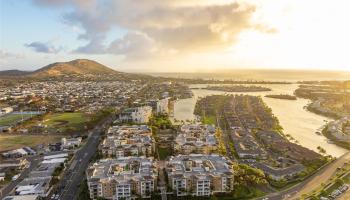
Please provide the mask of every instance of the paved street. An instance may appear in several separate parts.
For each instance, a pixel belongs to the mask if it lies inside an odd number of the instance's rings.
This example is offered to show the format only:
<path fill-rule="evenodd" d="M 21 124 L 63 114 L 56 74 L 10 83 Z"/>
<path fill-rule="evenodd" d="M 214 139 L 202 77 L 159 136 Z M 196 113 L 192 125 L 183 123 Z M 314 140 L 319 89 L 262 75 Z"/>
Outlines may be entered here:
<path fill-rule="evenodd" d="M 347 153 L 342 156 L 332 163 L 325 168 L 314 175 L 311 180 L 307 181 L 305 185 L 299 191 L 299 192 L 294 195 L 290 198 L 287 199 L 296 199 L 300 198 L 302 194 L 304 194 L 312 192 L 312 191 L 320 186 L 320 184 L 325 182 L 329 179 L 334 176 L 338 168 L 343 166 L 344 164 L 345 163 L 350 161 L 350 153 Z"/>
<path fill-rule="evenodd" d="M 327 166 L 313 175 L 303 182 L 296 185 L 291 188 L 288 189 L 280 192 L 270 194 L 264 197 L 257 199 L 262 199 L 267 198 L 270 200 L 280 200 L 284 199 L 289 200 L 295 200 L 300 198 L 302 194 L 308 193 L 317 188 L 321 183 L 326 181 L 327 180 L 336 172 L 337 168 L 343 166 L 344 163 L 350 161 L 350 152 L 346 154 L 345 154 L 332 163 L 331 163 Z"/>
<path fill-rule="evenodd" d="M 100 123 L 100 125 L 96 126 L 91 132 L 88 138 L 86 144 L 82 148 L 78 150 L 73 158 L 72 163 L 68 170 L 65 172 L 58 188 L 58 193 L 60 197 L 59 200 L 72 200 L 76 198 L 79 190 L 80 184 L 82 184 L 85 178 L 85 171 L 89 164 L 91 159 L 95 154 L 98 150 L 98 147 L 101 133 L 112 121 L 114 117 L 109 117 L 109 118 Z"/>
<path fill-rule="evenodd" d="M 98 131 L 94 131 L 88 139 L 85 145 L 78 151 L 76 153 L 73 159 L 72 164 L 73 164 L 64 175 L 59 188 L 60 200 L 71 200 L 75 198 L 79 189 L 80 184 L 83 182 L 85 175 L 85 170 L 88 166 L 91 159 L 97 151 L 98 146 L 99 142 L 100 134 Z"/>
<path fill-rule="evenodd" d="M 350 189 L 348 189 L 347 192 L 346 192 L 337 199 L 339 200 L 349 200 L 350 198 Z"/>

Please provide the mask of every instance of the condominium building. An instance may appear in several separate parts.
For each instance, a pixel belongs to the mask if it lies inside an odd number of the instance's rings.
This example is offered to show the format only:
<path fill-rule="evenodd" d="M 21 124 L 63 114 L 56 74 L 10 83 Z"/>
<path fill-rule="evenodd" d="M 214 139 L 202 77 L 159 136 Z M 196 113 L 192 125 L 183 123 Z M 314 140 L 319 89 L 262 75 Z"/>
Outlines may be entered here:
<path fill-rule="evenodd" d="M 149 106 L 151 106 L 154 112 L 154 113 L 159 114 L 169 114 L 169 98 L 162 98 L 164 99 L 155 100 L 151 100 L 148 102 Z"/>
<path fill-rule="evenodd" d="M 233 128 L 232 131 L 231 138 L 234 143 L 234 145 L 237 155 L 242 159 L 253 159 L 257 158 L 262 159 L 266 159 L 267 155 L 267 153 L 266 152 L 256 140 L 252 133 L 245 129 L 237 128 Z"/>
<path fill-rule="evenodd" d="M 177 196 L 184 196 L 188 195 L 199 196 L 209 196 L 215 193 L 229 192 L 233 190 L 233 186 L 234 176 L 232 168 L 232 163 L 227 159 L 221 156 L 214 154 L 209 155 L 199 154 L 191 154 L 189 155 L 181 155 L 174 157 L 170 158 L 167 167 L 168 182 L 170 187 L 172 188 Z"/>
<path fill-rule="evenodd" d="M 120 122 L 135 123 L 148 123 L 149 121 L 149 119 L 152 115 L 152 108 L 149 106 L 143 106 L 141 107 L 129 108 L 123 111 L 119 116 L 119 120 Z"/>
<path fill-rule="evenodd" d="M 183 125 L 180 130 L 180 132 L 176 138 L 175 140 L 175 144 L 174 146 L 175 152 L 183 154 L 198 153 L 208 154 L 214 152 L 217 148 L 217 140 L 215 134 L 216 131 L 214 126 L 209 125 L 195 124 L 191 124 L 187 125 Z"/>
<path fill-rule="evenodd" d="M 128 199 L 140 197 L 143 198 L 150 197 L 151 193 L 155 191 L 157 183 L 157 168 L 154 163 L 152 158 L 148 158 L 141 156 L 143 157 L 120 157 L 116 159 L 108 159 L 100 160 L 89 167 L 86 172 L 89 190 L 91 199 L 96 199 L 100 197 L 107 199 L 111 199 L 115 200 L 120 199 Z"/>
<path fill-rule="evenodd" d="M 139 156 L 143 155 L 147 157 L 152 156 L 155 150 L 155 143 L 153 138 L 151 129 L 145 125 L 137 125 L 129 126 L 123 125 L 125 126 L 114 126 L 110 127 L 107 133 L 107 137 L 104 140 L 101 145 L 101 151 L 104 157 L 113 157 L 115 158 L 129 156 Z"/>

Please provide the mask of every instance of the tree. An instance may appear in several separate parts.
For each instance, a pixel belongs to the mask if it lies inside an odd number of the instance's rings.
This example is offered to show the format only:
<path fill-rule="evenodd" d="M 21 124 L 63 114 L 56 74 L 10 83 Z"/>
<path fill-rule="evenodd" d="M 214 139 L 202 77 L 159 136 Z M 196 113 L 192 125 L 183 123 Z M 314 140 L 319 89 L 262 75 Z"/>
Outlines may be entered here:
<path fill-rule="evenodd" d="M 326 150 L 320 146 L 317 147 L 317 148 L 320 154 L 326 154 Z"/>
<path fill-rule="evenodd" d="M 324 190 L 321 190 L 320 195 L 321 196 L 326 196 L 327 194 L 328 193 Z"/>
<path fill-rule="evenodd" d="M 339 178 L 337 178 L 335 182 L 338 184 L 343 185 L 344 184 L 344 180 L 343 180 Z"/>
<path fill-rule="evenodd" d="M 259 169 L 251 167 L 245 164 L 235 164 L 233 165 L 233 169 L 235 176 L 235 180 L 237 184 L 247 186 L 252 186 L 257 185 L 266 184 L 267 182 L 265 175 L 263 171 Z"/>
<path fill-rule="evenodd" d="M 80 186 L 78 194 L 77 200 L 90 200 L 89 191 L 88 187 L 87 182 L 85 179 L 82 184 Z"/>

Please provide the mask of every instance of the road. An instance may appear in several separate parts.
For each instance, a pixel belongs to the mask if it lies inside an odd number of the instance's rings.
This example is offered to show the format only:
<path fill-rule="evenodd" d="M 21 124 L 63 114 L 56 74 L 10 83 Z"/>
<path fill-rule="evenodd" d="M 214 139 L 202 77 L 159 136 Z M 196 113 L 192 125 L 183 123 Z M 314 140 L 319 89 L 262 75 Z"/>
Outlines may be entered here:
<path fill-rule="evenodd" d="M 37 167 L 40 162 L 42 158 L 40 155 L 38 155 L 34 156 L 25 158 L 29 161 L 30 164 L 29 167 L 24 169 L 21 173 L 19 177 L 14 181 L 12 181 L 4 188 L 0 191 L 0 199 L 2 199 L 10 194 L 14 189 L 23 179 L 27 177 L 30 172 Z"/>
<path fill-rule="evenodd" d="M 322 169 L 317 172 L 313 175 L 301 183 L 298 184 L 294 186 L 293 187 L 280 192 L 274 193 L 272 193 L 268 195 L 257 199 L 262 199 L 267 198 L 270 200 L 283 200 L 281 199 L 289 200 L 293 200 L 300 199 L 303 193 L 304 194 L 309 193 L 319 187 L 321 183 L 325 182 L 334 175 L 337 170 L 338 167 L 342 167 L 345 163 L 350 161 L 350 152 L 348 152 Z"/>
<path fill-rule="evenodd" d="M 59 200 L 72 200 L 76 198 L 78 194 L 79 188 L 81 183 L 83 183 L 85 176 L 85 171 L 89 164 L 91 159 L 95 154 L 98 150 L 99 141 L 101 137 L 101 133 L 112 121 L 114 117 L 109 117 L 94 128 L 88 138 L 86 144 L 77 151 L 74 156 L 72 161 L 72 165 L 64 173 L 63 178 L 59 184 L 57 194 L 59 194 Z"/>
<path fill-rule="evenodd" d="M 337 168 L 342 167 L 344 164 L 345 163 L 350 161 L 350 151 L 342 156 L 325 168 L 319 172 L 314 176 L 313 176 L 311 180 L 309 180 L 301 190 L 290 198 L 288 199 L 296 199 L 300 198 L 302 194 L 305 194 L 310 193 L 314 190 L 318 188 L 320 185 L 320 184 L 325 182 L 329 179 L 334 176 L 337 171 Z"/>
<path fill-rule="evenodd" d="M 348 189 L 347 192 L 346 192 L 342 195 L 339 197 L 338 196 L 338 200 L 349 200 L 350 198 L 350 189 Z"/>
<path fill-rule="evenodd" d="M 73 159 L 72 163 L 75 163 L 73 167 L 72 165 L 65 173 L 62 179 L 58 188 L 58 194 L 60 194 L 60 200 L 70 200 L 75 199 L 80 185 L 83 181 L 85 176 L 85 171 L 89 165 L 90 159 L 94 156 L 97 151 L 98 145 L 99 145 L 100 133 L 99 131 L 93 131 L 91 135 L 89 136 L 85 145 L 81 149 L 77 151 Z"/>
<path fill-rule="evenodd" d="M 72 165 L 65 171 L 55 193 L 55 194 L 59 194 L 59 200 L 71 200 L 76 198 L 78 194 L 80 184 L 82 183 L 85 177 L 85 171 L 87 168 L 91 159 L 97 151 L 98 146 L 101 135 L 101 132 L 105 130 L 111 123 L 115 119 L 115 115 L 112 115 L 104 119 L 104 120 L 97 124 L 95 128 L 91 131 L 87 140 L 86 144 L 79 149 L 75 154 L 72 161 Z M 28 175 L 33 169 L 37 168 L 42 159 L 43 156 L 38 155 L 26 158 L 30 163 L 29 167 L 24 169 L 17 180 L 13 181 L 0 191 L 0 199 L 1 199 L 9 195 L 14 189 L 22 180 L 28 176 Z M 52 154 L 56 154 L 56 152 Z"/>

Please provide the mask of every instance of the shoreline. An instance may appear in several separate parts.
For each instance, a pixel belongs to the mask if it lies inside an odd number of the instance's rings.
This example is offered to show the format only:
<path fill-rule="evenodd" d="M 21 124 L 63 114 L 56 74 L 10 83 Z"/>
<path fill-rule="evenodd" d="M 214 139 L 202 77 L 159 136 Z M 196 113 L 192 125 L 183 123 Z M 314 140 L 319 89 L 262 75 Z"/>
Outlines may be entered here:
<path fill-rule="evenodd" d="M 282 94 L 278 95 L 274 95 L 270 94 L 272 95 L 265 95 L 265 97 L 270 98 L 278 99 L 287 100 L 297 100 L 297 97 L 296 96 L 288 95 L 284 95 Z"/>
<path fill-rule="evenodd" d="M 346 142 L 340 141 L 337 139 L 330 133 L 329 132 L 327 129 L 328 129 L 328 124 L 325 124 L 327 125 L 323 128 L 322 133 L 324 136 L 335 144 L 350 151 L 350 143 Z"/>

